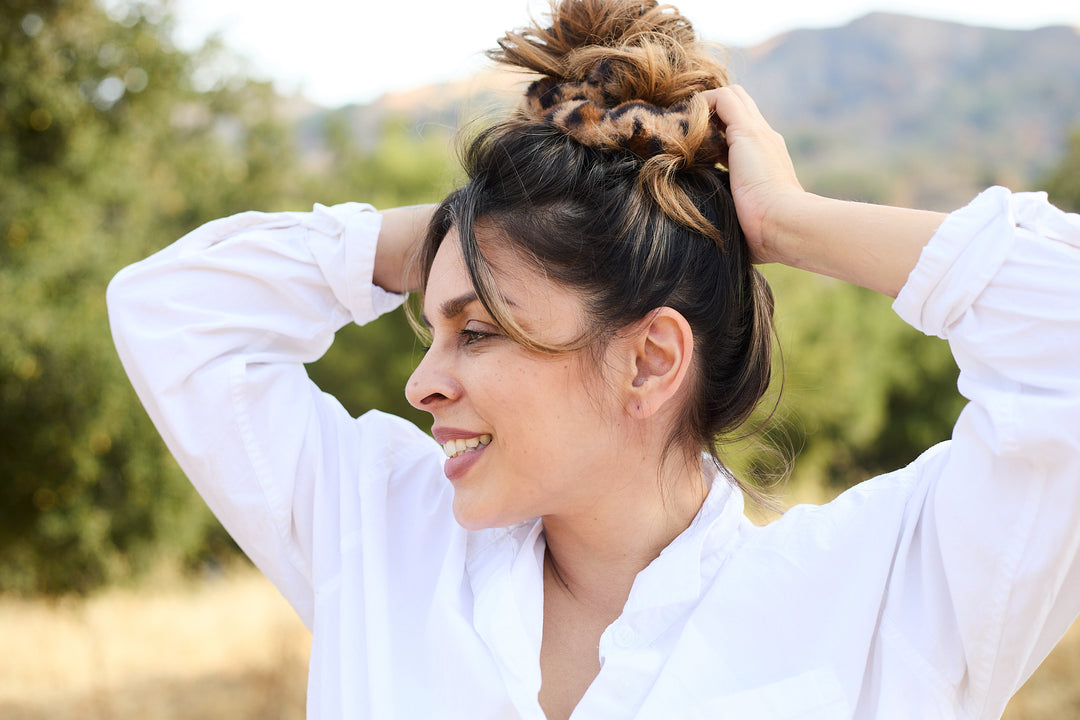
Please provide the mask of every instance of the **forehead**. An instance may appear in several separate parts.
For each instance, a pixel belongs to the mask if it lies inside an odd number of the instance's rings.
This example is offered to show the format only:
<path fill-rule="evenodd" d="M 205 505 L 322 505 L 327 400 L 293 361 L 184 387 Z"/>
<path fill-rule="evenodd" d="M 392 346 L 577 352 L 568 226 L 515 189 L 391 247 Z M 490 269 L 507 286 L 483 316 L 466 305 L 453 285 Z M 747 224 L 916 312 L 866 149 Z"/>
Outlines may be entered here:
<path fill-rule="evenodd" d="M 433 319 L 440 314 L 439 307 L 450 300 L 476 293 L 469 277 L 456 230 L 451 228 L 440 245 L 430 268 L 423 301 L 425 319 Z"/>
<path fill-rule="evenodd" d="M 521 258 L 496 237 L 479 230 L 478 239 L 485 259 L 493 274 L 497 290 L 508 303 L 515 318 L 526 329 L 544 334 L 544 328 L 560 329 L 569 322 L 576 329 L 583 315 L 583 306 L 576 294 L 559 286 Z M 470 300 L 475 300 L 476 292 L 468 273 L 456 228 L 451 228 L 440 245 L 431 267 L 424 297 L 424 316 L 432 323 L 448 314 L 444 310 L 464 309 L 461 305 Z"/>

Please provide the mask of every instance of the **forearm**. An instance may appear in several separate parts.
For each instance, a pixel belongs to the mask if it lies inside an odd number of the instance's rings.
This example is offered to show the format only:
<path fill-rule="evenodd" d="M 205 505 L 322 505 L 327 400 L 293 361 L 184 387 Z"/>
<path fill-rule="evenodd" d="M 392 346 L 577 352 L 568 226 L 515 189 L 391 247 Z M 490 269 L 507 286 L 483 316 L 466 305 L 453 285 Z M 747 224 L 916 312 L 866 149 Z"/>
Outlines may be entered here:
<path fill-rule="evenodd" d="M 765 256 L 783 264 L 851 282 L 896 298 L 919 258 L 920 254 L 946 216 L 940 213 L 836 200 L 803 193 L 776 209 L 764 226 Z"/>
<path fill-rule="evenodd" d="M 390 292 L 403 293 L 417 289 L 420 284 L 419 269 L 411 262 L 416 250 L 426 234 L 435 205 L 417 205 L 390 209 L 381 212 L 383 220 L 378 239 L 373 277 L 374 284 Z"/>
<path fill-rule="evenodd" d="M 937 213 L 832 200 L 803 191 L 782 136 L 773 131 L 749 95 L 738 85 L 708 91 L 702 94 L 725 128 L 732 195 L 741 225 L 755 262 L 776 262 L 849 281 L 895 297 L 918 260 L 923 248 L 946 216 Z"/>

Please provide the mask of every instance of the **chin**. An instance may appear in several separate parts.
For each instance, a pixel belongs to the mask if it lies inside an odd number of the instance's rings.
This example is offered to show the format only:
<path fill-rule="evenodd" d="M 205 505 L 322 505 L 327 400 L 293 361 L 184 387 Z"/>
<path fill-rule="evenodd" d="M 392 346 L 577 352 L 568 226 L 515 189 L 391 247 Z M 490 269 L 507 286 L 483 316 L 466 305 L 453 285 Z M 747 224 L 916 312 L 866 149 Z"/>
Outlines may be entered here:
<path fill-rule="evenodd" d="M 477 507 L 461 500 L 456 492 L 453 504 L 453 512 L 456 522 L 467 531 L 477 531 L 498 528 L 508 527 L 530 518 L 520 517 L 502 512 L 497 508 L 487 508 Z"/>

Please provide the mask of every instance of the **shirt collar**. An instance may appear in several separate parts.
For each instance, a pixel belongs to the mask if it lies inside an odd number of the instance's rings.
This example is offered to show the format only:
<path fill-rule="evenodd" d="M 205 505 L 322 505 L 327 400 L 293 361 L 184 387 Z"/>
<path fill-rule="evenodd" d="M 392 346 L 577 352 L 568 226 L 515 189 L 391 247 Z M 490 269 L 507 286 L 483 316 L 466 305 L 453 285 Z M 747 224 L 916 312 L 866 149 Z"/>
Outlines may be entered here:
<path fill-rule="evenodd" d="M 702 588 L 715 573 L 728 555 L 740 524 L 743 520 L 744 499 L 730 475 L 713 467 L 709 461 L 706 467 L 710 484 L 710 490 L 702 506 L 690 525 L 667 546 L 656 559 L 638 574 L 625 607 L 624 614 L 647 611 L 666 605 L 677 605 L 696 600 L 702 592 Z"/>
<path fill-rule="evenodd" d="M 535 519 L 506 528 L 469 533 L 466 552 L 466 567 L 469 583 L 473 593 L 473 627 L 495 657 L 505 688 L 524 718 L 533 711 L 541 680 L 539 660 L 542 640 L 544 542 L 542 521 Z"/>
<path fill-rule="evenodd" d="M 625 607 L 625 612 L 638 612 L 664 605 L 679 604 L 698 599 L 705 583 L 717 572 L 729 553 L 740 524 L 744 519 L 744 499 L 728 472 L 716 468 L 707 457 L 703 463 L 710 488 L 705 501 L 690 525 L 667 546 L 654 561 L 638 574 Z M 481 600 L 493 587 L 501 587 L 500 595 L 512 593 L 527 621 L 535 612 L 542 612 L 544 539 L 541 519 L 533 519 L 505 528 L 470 533 L 466 564 L 479 615 Z"/>
<path fill-rule="evenodd" d="M 542 640 L 544 543 L 542 521 L 536 518 L 507 528 L 468 533 L 465 565 L 473 595 L 473 626 L 497 660 L 505 687 L 524 718 L 533 712 L 541 681 L 539 660 Z M 743 517 L 743 498 L 730 476 L 714 468 L 710 462 L 706 467 L 711 489 L 693 521 L 635 580 L 621 618 L 633 624 L 644 642 L 651 642 L 673 624 L 699 596 L 730 553 Z"/>

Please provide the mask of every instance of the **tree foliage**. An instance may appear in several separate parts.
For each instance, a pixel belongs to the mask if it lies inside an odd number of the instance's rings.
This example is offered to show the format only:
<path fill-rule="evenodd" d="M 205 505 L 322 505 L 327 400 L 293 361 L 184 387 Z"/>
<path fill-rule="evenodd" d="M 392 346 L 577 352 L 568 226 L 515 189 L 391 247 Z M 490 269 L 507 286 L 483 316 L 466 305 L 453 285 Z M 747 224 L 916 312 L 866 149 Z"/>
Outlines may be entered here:
<path fill-rule="evenodd" d="M 194 87 L 197 71 L 214 60 L 212 46 L 191 55 L 171 46 L 168 14 L 158 5 L 131 5 L 109 13 L 91 1 L 39 2 L 13 0 L 0 7 L 0 288 L 6 300 L 0 310 L 0 589 L 51 592 L 88 590 L 104 582 L 125 578 L 156 563 L 189 564 L 228 543 L 163 447 L 138 404 L 112 349 L 103 301 L 105 284 L 120 267 L 147 255 L 204 221 L 243 210 L 309 207 L 312 188 L 349 200 L 374 173 L 396 177 L 397 190 L 384 183 L 382 197 L 392 203 L 430 197 L 431 183 L 416 185 L 417 163 L 397 142 L 395 157 L 349 156 L 348 178 L 335 184 L 303 173 L 290 127 L 278 118 L 276 97 L 266 85 L 230 77 L 201 92 Z M 400 330 L 378 332 L 374 335 L 399 338 L 405 356 L 412 350 Z M 371 406 L 389 404 L 369 392 L 361 401 Z M 360 353 L 368 365 L 380 365 L 378 355 Z M 394 360 L 397 379 L 408 361 Z"/>
<path fill-rule="evenodd" d="M 1050 172 L 1045 180 L 1044 185 L 1050 200 L 1059 207 L 1067 211 L 1080 213 L 1080 126 L 1071 133 L 1065 154 L 1057 166 Z"/>
<path fill-rule="evenodd" d="M 171 48 L 160 9 L 133 7 L 113 18 L 88 0 L 62 2 L 8 2 L 0 10 L 0 281 L 6 302 L 0 309 L 0 506 L 4 515 L 0 523 L 0 588 L 44 591 L 85 590 L 149 565 L 167 542 L 173 557 L 188 560 L 203 549 L 212 522 L 145 421 L 111 348 L 103 304 L 104 286 L 115 270 L 180 234 L 194 216 L 227 212 L 249 198 L 206 193 L 207 184 L 225 188 L 229 164 L 218 162 L 222 149 L 212 125 L 220 98 L 196 94 L 190 84 L 193 59 Z"/>
<path fill-rule="evenodd" d="M 958 372 L 947 345 L 938 338 L 929 338 L 903 323 L 892 311 L 889 299 L 862 288 L 786 268 L 770 267 L 765 270 L 776 295 L 776 323 L 783 361 L 783 391 L 772 437 L 780 439 L 783 450 L 795 455 L 794 481 L 810 481 L 839 490 L 875 475 L 902 467 L 930 446 L 946 439 L 964 401 L 955 388 Z"/>

